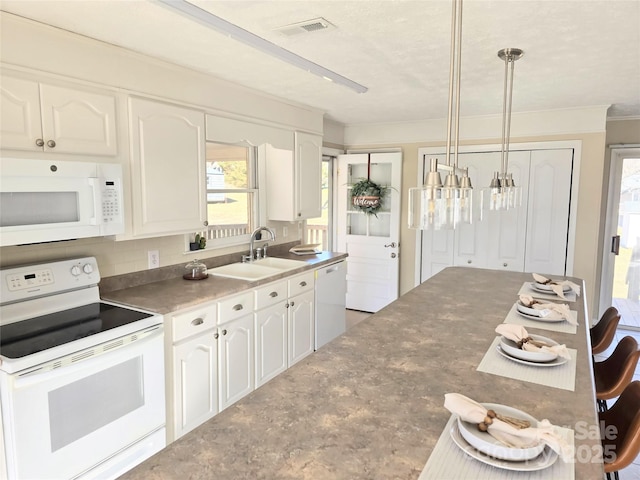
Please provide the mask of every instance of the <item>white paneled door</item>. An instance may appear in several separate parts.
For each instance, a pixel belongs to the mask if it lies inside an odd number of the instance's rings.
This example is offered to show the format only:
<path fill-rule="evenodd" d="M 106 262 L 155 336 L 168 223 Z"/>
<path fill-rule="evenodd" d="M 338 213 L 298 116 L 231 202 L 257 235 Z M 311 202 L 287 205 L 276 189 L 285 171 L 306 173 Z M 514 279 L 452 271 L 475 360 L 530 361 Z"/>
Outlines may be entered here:
<path fill-rule="evenodd" d="M 348 253 L 347 264 L 347 283 L 346 308 L 371 312 L 376 312 L 399 297 L 399 251 L 402 153 L 398 152 L 391 153 L 347 154 L 338 156 L 337 209 L 337 250 Z M 367 178 L 380 185 L 390 187 L 382 202 L 381 209 L 374 214 L 366 214 L 354 207 L 351 198 L 351 186 L 360 180 Z"/>

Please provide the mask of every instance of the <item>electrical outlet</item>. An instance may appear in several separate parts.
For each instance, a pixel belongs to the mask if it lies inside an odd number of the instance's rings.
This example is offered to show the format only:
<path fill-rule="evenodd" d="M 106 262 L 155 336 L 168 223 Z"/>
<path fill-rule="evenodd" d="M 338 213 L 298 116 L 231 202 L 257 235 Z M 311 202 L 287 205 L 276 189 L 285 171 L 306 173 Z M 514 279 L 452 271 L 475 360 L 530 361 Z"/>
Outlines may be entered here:
<path fill-rule="evenodd" d="M 159 251 L 157 250 L 151 250 L 153 251 L 148 251 L 148 268 L 150 269 L 159 268 L 160 263 L 159 260 Z"/>
<path fill-rule="evenodd" d="M 288 228 L 287 226 L 283 226 L 282 229 L 282 234 L 285 239 L 288 235 Z"/>

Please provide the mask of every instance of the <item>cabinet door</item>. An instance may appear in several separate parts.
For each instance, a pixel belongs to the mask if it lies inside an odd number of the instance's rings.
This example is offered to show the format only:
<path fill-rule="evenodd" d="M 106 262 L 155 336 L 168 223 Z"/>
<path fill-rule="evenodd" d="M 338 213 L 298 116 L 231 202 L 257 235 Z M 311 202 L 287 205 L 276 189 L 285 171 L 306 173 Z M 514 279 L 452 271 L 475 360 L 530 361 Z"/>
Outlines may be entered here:
<path fill-rule="evenodd" d="M 220 410 L 224 409 L 254 390 L 254 340 L 253 313 L 219 326 L 219 365 Z"/>
<path fill-rule="evenodd" d="M 573 157 L 573 149 L 562 149 L 560 150 L 549 150 L 533 151 L 531 155 L 530 179 L 528 211 L 527 246 L 525 261 L 525 271 L 561 275 L 565 275 L 570 205 L 571 181 Z"/>
<path fill-rule="evenodd" d="M 12 149 L 38 151 L 42 152 L 42 146 L 36 146 L 36 140 L 42 140 L 42 133 L 40 115 L 39 89 L 37 82 L 15 78 L 4 75 L 0 84 L 0 132 L 2 149 Z"/>
<path fill-rule="evenodd" d="M 175 438 L 180 437 L 213 416 L 218 412 L 218 342 L 215 338 L 216 329 L 178 345 L 173 348 L 174 395 L 174 411 L 173 409 Z"/>
<path fill-rule="evenodd" d="M 315 341 L 314 336 L 314 292 L 312 291 L 307 293 L 296 296 L 289 299 L 288 316 L 289 351 L 288 355 L 289 367 L 308 355 L 313 353 Z"/>
<path fill-rule="evenodd" d="M 116 107 L 115 96 L 85 91 L 80 89 L 49 85 L 40 83 L 40 89 L 41 109 L 44 150 L 59 153 L 98 155 L 117 155 L 116 126 Z"/>
<path fill-rule="evenodd" d="M 296 187 L 297 209 L 297 219 L 305 219 L 318 217 L 321 215 L 322 203 L 321 195 L 322 183 L 321 169 L 322 161 L 322 137 L 301 132 L 296 132 L 295 137 L 296 159 Z"/>
<path fill-rule="evenodd" d="M 285 370 L 287 366 L 287 311 L 283 300 L 277 305 L 256 312 L 255 319 L 256 351 L 256 378 L 255 382 L 256 388 L 262 385 Z"/>
<path fill-rule="evenodd" d="M 204 150 L 204 114 L 198 111 L 148 100 L 134 98 L 130 100 L 132 159 L 133 236 L 165 235 L 191 232 L 202 229 L 206 222 L 206 188 Z"/>

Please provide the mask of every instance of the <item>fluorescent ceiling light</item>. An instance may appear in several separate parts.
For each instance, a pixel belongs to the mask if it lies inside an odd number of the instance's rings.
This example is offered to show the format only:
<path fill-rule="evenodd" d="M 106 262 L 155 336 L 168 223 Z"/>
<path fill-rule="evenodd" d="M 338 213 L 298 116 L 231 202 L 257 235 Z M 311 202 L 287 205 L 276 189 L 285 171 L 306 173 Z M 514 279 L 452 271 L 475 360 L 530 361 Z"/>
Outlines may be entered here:
<path fill-rule="evenodd" d="M 352 89 L 359 93 L 367 92 L 368 88 L 289 51 L 202 9 L 184 0 L 155 0 L 160 4 L 218 32 L 226 35 L 258 50 L 306 71 Z"/>

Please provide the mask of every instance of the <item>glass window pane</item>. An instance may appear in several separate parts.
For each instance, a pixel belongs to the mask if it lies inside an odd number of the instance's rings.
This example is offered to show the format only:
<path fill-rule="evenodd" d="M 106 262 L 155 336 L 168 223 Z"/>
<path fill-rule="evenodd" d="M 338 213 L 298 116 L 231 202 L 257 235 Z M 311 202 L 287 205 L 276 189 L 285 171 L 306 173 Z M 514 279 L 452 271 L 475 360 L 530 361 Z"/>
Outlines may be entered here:
<path fill-rule="evenodd" d="M 254 229 L 257 195 L 254 183 L 254 176 L 255 148 L 242 145 L 231 145 L 212 142 L 206 142 L 206 165 L 208 228 L 206 232 L 197 232 L 205 235 L 208 240 L 225 239 L 247 235 Z"/>

